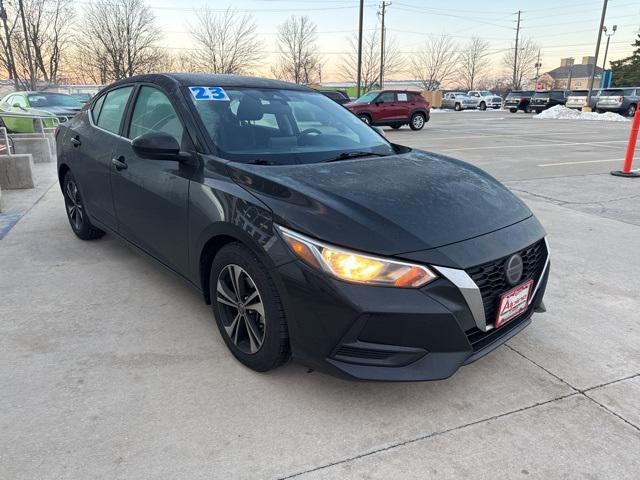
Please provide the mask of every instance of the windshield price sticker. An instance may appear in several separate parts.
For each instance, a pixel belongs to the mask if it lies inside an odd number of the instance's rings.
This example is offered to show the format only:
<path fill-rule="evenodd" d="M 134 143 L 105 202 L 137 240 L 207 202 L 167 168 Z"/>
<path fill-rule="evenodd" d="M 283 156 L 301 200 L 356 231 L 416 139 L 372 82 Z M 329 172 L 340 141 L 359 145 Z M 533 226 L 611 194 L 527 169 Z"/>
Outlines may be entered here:
<path fill-rule="evenodd" d="M 222 87 L 211 87 L 197 86 L 193 86 L 189 88 L 193 96 L 196 101 L 231 101 Z"/>

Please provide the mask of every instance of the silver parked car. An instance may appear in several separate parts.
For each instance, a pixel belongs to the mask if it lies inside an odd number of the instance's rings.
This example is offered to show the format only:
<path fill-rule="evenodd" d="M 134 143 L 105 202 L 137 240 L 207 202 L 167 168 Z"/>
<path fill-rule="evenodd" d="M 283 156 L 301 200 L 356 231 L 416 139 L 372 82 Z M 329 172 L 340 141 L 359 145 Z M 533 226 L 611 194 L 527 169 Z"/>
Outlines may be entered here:
<path fill-rule="evenodd" d="M 477 108 L 477 104 L 476 100 L 470 97 L 466 94 L 462 92 L 450 92 L 444 94 L 442 102 L 441 108 L 450 108 L 456 111 L 460 111 L 466 109 L 473 109 Z"/>
<path fill-rule="evenodd" d="M 582 109 L 582 107 L 586 106 L 586 102 L 588 94 L 588 90 L 573 90 L 568 93 L 566 104 L 565 107 L 573 109 Z M 600 89 L 593 89 L 589 105 L 594 110 L 601 91 Z"/>
<path fill-rule="evenodd" d="M 621 88 L 612 88 L 604 90 L 601 93 L 596 104 L 596 110 L 599 112 L 604 112 L 609 111 L 619 113 L 630 117 L 634 116 L 640 102 L 640 88 L 634 87 L 623 87 Z"/>
<path fill-rule="evenodd" d="M 488 108 L 498 109 L 502 107 L 503 101 L 502 97 L 493 93 L 490 91 L 470 91 L 466 94 L 470 97 L 475 100 L 477 109 L 484 110 Z"/>

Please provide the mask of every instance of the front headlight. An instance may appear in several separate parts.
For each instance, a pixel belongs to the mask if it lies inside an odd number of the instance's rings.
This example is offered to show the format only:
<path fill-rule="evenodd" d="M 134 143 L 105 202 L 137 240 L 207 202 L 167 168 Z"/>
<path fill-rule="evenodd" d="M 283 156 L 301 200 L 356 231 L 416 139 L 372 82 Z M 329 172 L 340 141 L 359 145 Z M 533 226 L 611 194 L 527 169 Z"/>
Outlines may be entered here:
<path fill-rule="evenodd" d="M 435 274 L 425 266 L 397 261 L 368 255 L 329 245 L 312 239 L 281 226 L 277 226 L 278 231 L 294 253 L 309 265 L 323 271 L 340 280 L 356 283 L 403 288 L 417 288 L 423 286 L 437 278 Z"/>

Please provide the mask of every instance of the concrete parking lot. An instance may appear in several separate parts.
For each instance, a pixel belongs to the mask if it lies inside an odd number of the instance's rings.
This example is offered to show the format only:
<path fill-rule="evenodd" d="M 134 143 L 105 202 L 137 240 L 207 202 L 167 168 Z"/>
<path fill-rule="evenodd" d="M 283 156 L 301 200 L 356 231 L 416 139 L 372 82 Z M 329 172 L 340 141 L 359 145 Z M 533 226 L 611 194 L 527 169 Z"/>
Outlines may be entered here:
<path fill-rule="evenodd" d="M 630 124 L 533 119 L 529 114 L 501 112 L 435 113 L 423 131 L 387 131 L 391 141 L 458 157 L 485 169 L 504 182 L 528 204 L 547 228 L 552 254 L 552 274 L 546 296 L 547 313 L 535 315 L 532 325 L 499 349 L 444 381 L 425 383 L 352 383 L 313 372 L 294 362 L 266 375 L 243 368 L 227 351 L 208 308 L 196 293 L 110 235 L 92 243 L 77 240 L 68 225 L 52 165 L 38 173 L 39 189 L 33 193 L 3 192 L 5 204 L 18 220 L 0 242 L 0 479 L 256 479 L 287 478 L 315 479 L 468 478 L 480 479 L 549 478 L 638 479 L 640 466 L 640 180 L 611 177 L 608 171 L 621 166 Z"/>

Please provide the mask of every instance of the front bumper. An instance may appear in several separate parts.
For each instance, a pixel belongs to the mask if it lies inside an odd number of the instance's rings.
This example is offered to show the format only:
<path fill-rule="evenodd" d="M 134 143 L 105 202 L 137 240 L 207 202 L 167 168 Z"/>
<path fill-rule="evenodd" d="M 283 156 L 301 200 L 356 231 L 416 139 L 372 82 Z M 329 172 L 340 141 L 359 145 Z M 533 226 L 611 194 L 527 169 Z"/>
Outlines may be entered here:
<path fill-rule="evenodd" d="M 447 378 L 463 365 L 473 362 L 503 343 L 530 324 L 532 313 L 541 306 L 549 274 L 548 251 L 545 258 L 545 268 L 536 280 L 536 290 L 526 311 L 497 330 L 480 326 L 471 301 L 457 281 L 444 275 L 421 289 L 401 289 L 355 285 L 331 279 L 297 260 L 278 267 L 285 291 L 282 296 L 289 321 L 291 345 L 294 357 L 311 368 L 340 377 L 371 380 L 400 381 L 433 380 Z"/>

